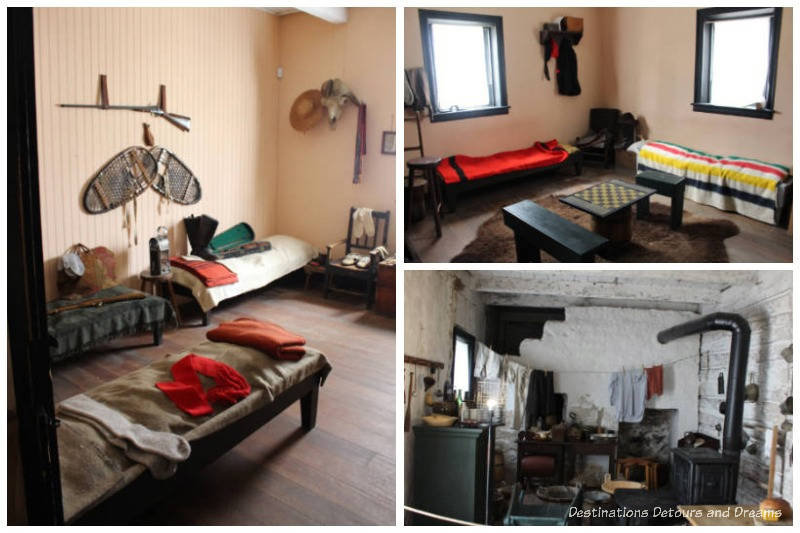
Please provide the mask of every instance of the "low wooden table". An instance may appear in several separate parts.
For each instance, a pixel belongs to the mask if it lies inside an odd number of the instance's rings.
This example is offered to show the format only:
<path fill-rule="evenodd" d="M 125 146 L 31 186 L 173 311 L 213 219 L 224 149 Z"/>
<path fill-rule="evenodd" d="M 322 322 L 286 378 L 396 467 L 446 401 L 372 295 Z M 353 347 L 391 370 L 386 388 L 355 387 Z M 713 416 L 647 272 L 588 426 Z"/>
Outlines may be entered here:
<path fill-rule="evenodd" d="M 173 276 L 172 272 L 156 275 L 151 274 L 149 270 L 142 270 L 139 275 L 141 282 L 140 290 L 146 293 L 150 293 L 157 296 L 159 291 L 161 296 L 167 298 L 167 293 L 174 310 L 176 319 L 179 327 L 181 326 L 181 319 L 178 305 L 177 305 L 175 293 L 172 283 Z M 148 283 L 150 286 L 148 291 Z"/>
<path fill-rule="evenodd" d="M 645 187 L 652 188 L 659 194 L 669 197 L 671 201 L 671 209 L 670 224 L 672 229 L 678 229 L 682 225 L 682 221 L 685 187 L 685 178 L 667 173 L 653 170 L 649 170 L 638 173 L 635 179 L 637 184 Z M 637 208 L 637 218 L 642 219 L 646 218 L 649 214 L 649 196 L 642 199 Z"/>
<path fill-rule="evenodd" d="M 592 186 L 560 199 L 562 202 L 592 215 L 593 226 L 591 230 L 605 237 L 613 244 L 619 244 L 629 242 L 632 237 L 632 205 L 657 192 L 653 189 L 617 180 L 609 180 Z"/>
<path fill-rule="evenodd" d="M 530 200 L 525 200 L 502 208 L 504 224 L 514 232 L 517 262 L 541 262 L 541 250 L 545 251 L 561 262 L 593 262 L 595 253 L 607 244 L 608 240 L 544 208 Z"/>

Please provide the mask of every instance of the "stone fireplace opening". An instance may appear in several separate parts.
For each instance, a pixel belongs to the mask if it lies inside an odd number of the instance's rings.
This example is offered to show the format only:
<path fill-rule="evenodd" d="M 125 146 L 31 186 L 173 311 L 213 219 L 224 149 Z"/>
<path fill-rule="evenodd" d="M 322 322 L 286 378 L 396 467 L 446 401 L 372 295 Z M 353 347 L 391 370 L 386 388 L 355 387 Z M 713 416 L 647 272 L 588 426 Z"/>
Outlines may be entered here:
<path fill-rule="evenodd" d="M 646 408 L 641 423 L 620 423 L 618 429 L 618 457 L 648 457 L 653 458 L 659 463 L 658 474 L 659 486 L 668 483 L 670 469 L 670 450 L 678 444 L 677 425 L 678 409 L 660 409 Z M 644 481 L 644 473 L 643 468 L 634 468 L 631 474 L 631 480 Z"/>

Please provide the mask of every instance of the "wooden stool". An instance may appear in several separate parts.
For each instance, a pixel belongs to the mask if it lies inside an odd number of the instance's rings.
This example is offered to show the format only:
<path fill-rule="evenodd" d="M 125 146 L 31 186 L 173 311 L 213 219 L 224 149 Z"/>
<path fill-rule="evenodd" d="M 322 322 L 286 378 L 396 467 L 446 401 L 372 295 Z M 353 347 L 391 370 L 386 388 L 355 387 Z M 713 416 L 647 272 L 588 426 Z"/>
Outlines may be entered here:
<path fill-rule="evenodd" d="M 685 178 L 658 171 L 649 170 L 638 173 L 635 179 L 636 184 L 655 189 L 657 193 L 671 198 L 671 206 L 670 225 L 672 229 L 676 229 L 680 227 L 682 223 L 682 219 L 685 185 Z M 649 197 L 646 197 L 637 204 L 637 218 L 642 219 L 649 215 Z"/>
<path fill-rule="evenodd" d="M 176 302 L 175 294 L 172 283 L 173 274 L 171 272 L 164 274 L 154 275 L 148 270 L 141 271 L 139 275 L 141 282 L 140 291 L 147 293 L 151 293 L 155 295 L 160 291 L 162 297 L 166 297 L 164 289 L 165 285 L 174 311 L 179 328 L 181 323 L 179 308 Z M 148 284 L 150 285 L 149 290 L 146 289 Z"/>
<path fill-rule="evenodd" d="M 629 457 L 617 459 L 617 477 L 623 476 L 625 480 L 629 480 L 631 468 L 635 466 L 640 466 L 644 468 L 645 474 L 645 485 L 648 490 L 654 490 L 658 488 L 658 464 L 654 458 L 642 457 Z"/>
<path fill-rule="evenodd" d="M 406 163 L 409 169 L 409 183 L 413 184 L 415 173 L 426 180 L 428 184 L 431 205 L 432 205 L 437 238 L 442 236 L 440 216 L 441 203 L 438 184 L 436 176 L 436 168 L 441 161 L 441 157 L 425 156 L 410 160 Z M 406 221 L 407 227 L 410 226 L 411 204 L 413 201 L 413 197 L 409 199 L 409 208 L 406 214 Z"/>

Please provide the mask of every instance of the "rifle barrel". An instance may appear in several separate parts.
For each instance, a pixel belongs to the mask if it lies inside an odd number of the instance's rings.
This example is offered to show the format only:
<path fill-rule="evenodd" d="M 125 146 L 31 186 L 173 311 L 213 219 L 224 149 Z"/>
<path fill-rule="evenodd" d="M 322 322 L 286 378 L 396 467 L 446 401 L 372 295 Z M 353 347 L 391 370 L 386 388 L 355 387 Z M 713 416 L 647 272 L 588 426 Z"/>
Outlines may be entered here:
<path fill-rule="evenodd" d="M 148 112 L 154 115 L 163 117 L 180 129 L 184 131 L 190 131 L 191 121 L 190 117 L 165 112 L 162 108 L 154 105 L 148 106 L 120 105 L 113 105 L 105 106 L 97 104 L 57 104 L 61 107 L 70 108 L 88 108 L 106 110 L 130 110 L 140 112 Z"/>
<path fill-rule="evenodd" d="M 96 104 L 59 104 L 60 107 L 75 108 L 92 108 L 114 110 L 124 110 L 145 111 L 155 113 L 163 112 L 156 106 L 146 106 L 124 105 L 114 105 L 104 106 Z"/>

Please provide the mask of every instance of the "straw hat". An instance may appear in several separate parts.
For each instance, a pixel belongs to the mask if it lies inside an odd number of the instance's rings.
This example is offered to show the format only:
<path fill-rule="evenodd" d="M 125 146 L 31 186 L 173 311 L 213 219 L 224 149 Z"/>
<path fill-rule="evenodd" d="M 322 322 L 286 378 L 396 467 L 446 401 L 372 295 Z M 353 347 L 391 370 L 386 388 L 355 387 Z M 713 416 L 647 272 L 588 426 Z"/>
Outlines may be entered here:
<path fill-rule="evenodd" d="M 321 91 L 314 89 L 303 92 L 297 97 L 292 106 L 290 113 L 290 122 L 293 128 L 302 132 L 309 130 L 324 118 L 324 109 L 321 103 Z"/>

